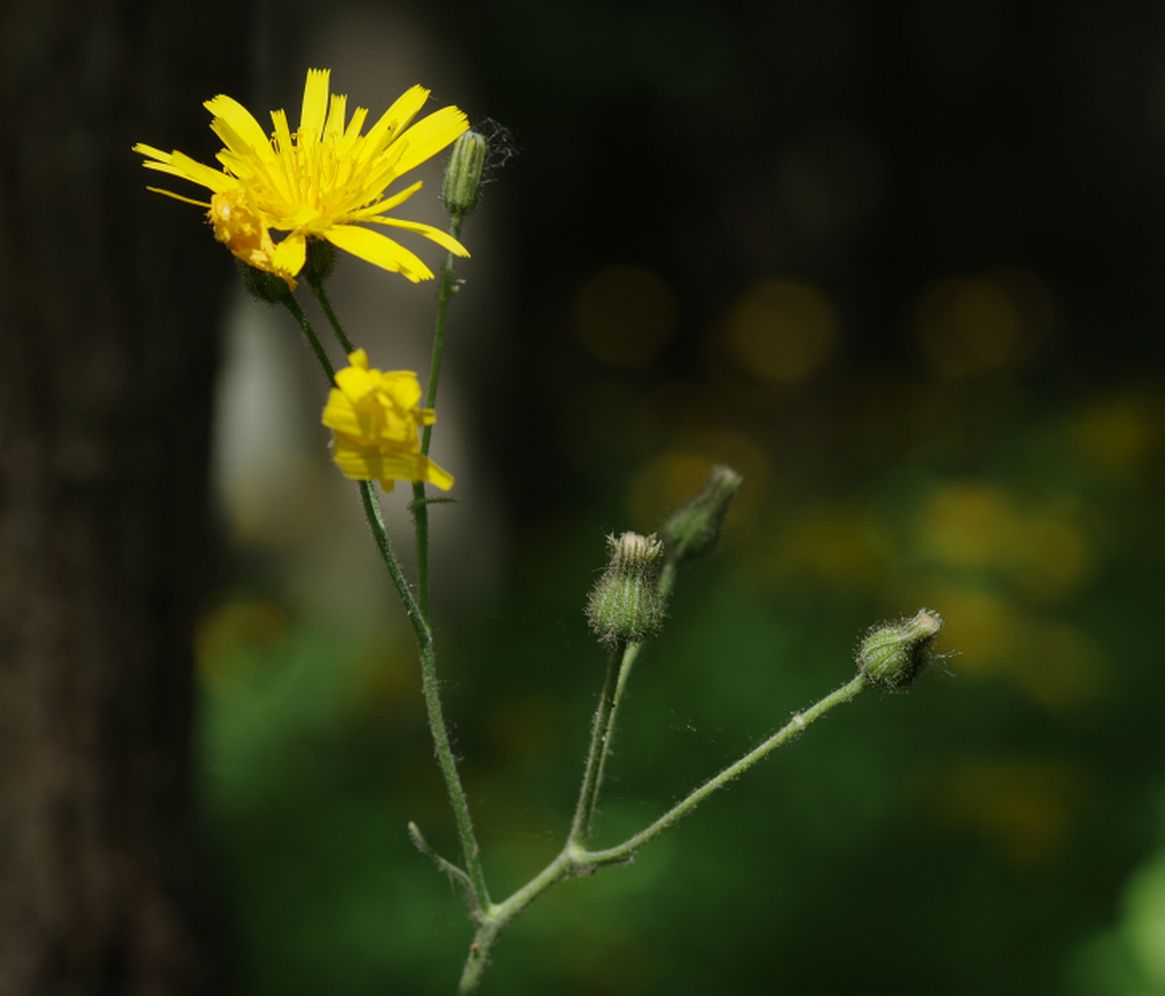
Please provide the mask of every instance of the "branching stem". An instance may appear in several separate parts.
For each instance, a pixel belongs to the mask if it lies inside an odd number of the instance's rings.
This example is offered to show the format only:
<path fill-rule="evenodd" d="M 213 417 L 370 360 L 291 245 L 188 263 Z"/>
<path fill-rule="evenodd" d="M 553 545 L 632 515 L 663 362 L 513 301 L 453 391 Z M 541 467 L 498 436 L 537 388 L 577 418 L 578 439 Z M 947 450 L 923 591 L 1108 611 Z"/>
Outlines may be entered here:
<path fill-rule="evenodd" d="M 643 830 L 614 847 L 590 850 L 570 837 L 562 850 L 541 872 L 503 901 L 489 904 L 478 919 L 478 927 L 468 953 L 458 990 L 461 995 L 476 992 L 493 946 L 502 930 L 537 898 L 552 887 L 567 879 L 590 874 L 602 866 L 630 862 L 639 848 L 674 825 L 709 796 L 732 781 L 773 751 L 793 739 L 812 723 L 838 706 L 854 699 L 868 685 L 864 675 L 860 674 L 794 717 L 766 740 L 704 783 Z"/>

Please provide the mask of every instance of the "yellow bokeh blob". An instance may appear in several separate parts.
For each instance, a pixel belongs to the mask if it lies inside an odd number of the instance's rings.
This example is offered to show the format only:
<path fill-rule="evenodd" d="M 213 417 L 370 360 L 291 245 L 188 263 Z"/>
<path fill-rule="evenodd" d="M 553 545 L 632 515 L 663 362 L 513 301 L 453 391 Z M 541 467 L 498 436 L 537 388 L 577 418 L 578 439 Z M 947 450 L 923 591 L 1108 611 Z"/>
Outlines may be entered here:
<path fill-rule="evenodd" d="M 1065 620 L 1036 613 L 998 591 L 982 587 L 935 582 L 925 588 L 926 601 L 942 612 L 944 618 L 943 645 L 958 649 L 947 665 L 962 676 L 1005 680 L 1036 705 L 1053 712 L 1072 711 L 1090 706 L 1103 693 L 1108 674 L 1108 663 L 1103 653 L 1082 630 Z"/>
<path fill-rule="evenodd" d="M 601 270 L 589 278 L 579 290 L 573 304 L 572 317 L 575 331 L 586 348 L 601 361 L 618 366 L 636 366 L 653 360 L 675 333 L 679 311 L 676 295 L 671 287 L 658 273 L 642 267 L 629 265 L 612 265 Z"/>
<path fill-rule="evenodd" d="M 683 445 L 662 452 L 646 463 L 632 480 L 628 500 L 631 522 L 638 530 L 649 531 L 654 530 L 665 514 L 698 492 L 704 483 L 712 466 L 718 463 L 727 464 L 743 476 L 744 482 L 729 509 L 728 522 L 745 523 L 753 517 L 767 495 L 771 466 L 767 452 L 749 437 L 728 429 L 719 430 L 711 428 L 690 434 Z M 732 531 L 722 538 L 731 543 Z"/>
<path fill-rule="evenodd" d="M 773 565 L 783 573 L 838 589 L 851 589 L 877 585 L 887 574 L 886 540 L 869 517 L 849 508 L 816 504 L 775 533 L 777 539 L 772 557 Z"/>
<path fill-rule="evenodd" d="M 937 786 L 933 802 L 936 814 L 943 822 L 964 828 L 982 837 L 1013 865 L 1031 867 L 1061 858 L 1074 831 L 1074 825 L 1087 793 L 1087 782 L 1083 772 L 1061 761 L 1039 758 L 1010 757 L 967 760 L 944 772 Z"/>
<path fill-rule="evenodd" d="M 739 362 L 751 373 L 760 378 L 778 384 L 792 384 L 802 381 L 815 372 L 829 359 L 837 346 L 839 321 L 834 306 L 821 291 L 807 283 L 789 280 L 766 280 L 749 288 L 728 315 L 725 329 L 729 346 Z"/>
<path fill-rule="evenodd" d="M 988 570 L 1007 575 L 1027 597 L 1053 601 L 1073 593 L 1088 578 L 1093 562 L 1093 550 L 1081 529 L 1064 510 L 1050 503 L 1021 508 L 1006 492 L 998 488 L 974 482 L 955 482 L 936 488 L 921 507 L 917 520 L 917 548 L 926 556 L 947 567 L 962 570 Z"/>
<path fill-rule="evenodd" d="M 1106 476 L 1119 479 L 1132 476 L 1157 464 L 1165 435 L 1165 412 L 1159 404 L 1150 403 L 1147 398 L 1134 394 L 1094 403 L 1075 418 L 1070 428 L 1071 441 L 1076 451 L 1093 467 Z"/>
<path fill-rule="evenodd" d="M 1027 353 L 1029 331 L 1011 297 L 999 283 L 983 279 L 942 280 L 926 288 L 920 297 L 915 316 L 915 335 L 929 362 L 940 375 L 954 378 L 986 374 L 1006 366 Z"/>
<path fill-rule="evenodd" d="M 284 609 L 277 602 L 261 599 L 237 599 L 210 609 L 197 620 L 193 641 L 194 656 L 199 672 L 204 679 L 213 684 L 224 678 L 231 663 L 252 650 L 270 650 L 283 640 L 287 632 L 288 622 Z"/>

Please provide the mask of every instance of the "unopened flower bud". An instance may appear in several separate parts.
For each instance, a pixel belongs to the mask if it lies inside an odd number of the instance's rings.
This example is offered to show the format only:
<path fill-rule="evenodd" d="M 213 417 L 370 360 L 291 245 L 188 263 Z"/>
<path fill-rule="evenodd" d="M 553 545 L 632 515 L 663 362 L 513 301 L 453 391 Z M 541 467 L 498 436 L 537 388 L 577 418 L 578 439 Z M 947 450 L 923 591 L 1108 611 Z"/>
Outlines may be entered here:
<path fill-rule="evenodd" d="M 468 130 L 455 141 L 444 177 L 442 196 L 447 210 L 455 218 L 462 218 L 474 209 L 478 199 L 487 150 L 487 142 L 481 134 Z"/>
<path fill-rule="evenodd" d="M 677 562 L 695 558 L 709 551 L 717 541 L 725 514 L 742 482 L 742 476 L 727 465 L 716 465 L 712 469 L 701 491 L 672 511 L 660 526 L 660 535 L 670 557 Z"/>
<path fill-rule="evenodd" d="M 942 617 L 929 609 L 921 609 L 914 616 L 892 623 L 881 623 L 867 633 L 860 647 L 858 658 L 859 667 L 872 684 L 891 690 L 906 690 L 934 658 L 932 645 L 942 626 Z"/>
<path fill-rule="evenodd" d="M 654 535 L 647 537 L 631 532 L 625 532 L 620 537 L 608 536 L 611 557 L 607 567 L 590 594 L 587 605 L 587 616 L 593 631 L 605 645 L 643 640 L 657 629 L 663 617 L 663 602 L 657 591 L 657 565 L 664 548 Z"/>

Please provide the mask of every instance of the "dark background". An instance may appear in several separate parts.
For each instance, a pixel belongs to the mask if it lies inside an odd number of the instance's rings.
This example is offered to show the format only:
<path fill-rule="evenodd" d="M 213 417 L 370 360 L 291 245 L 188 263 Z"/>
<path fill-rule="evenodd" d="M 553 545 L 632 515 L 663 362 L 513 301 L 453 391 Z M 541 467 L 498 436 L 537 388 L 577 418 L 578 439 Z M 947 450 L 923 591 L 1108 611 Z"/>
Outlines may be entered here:
<path fill-rule="evenodd" d="M 908 696 L 867 695 L 761 766 L 640 855 L 637 863 L 552 892 L 502 937 L 484 993 L 820 992 L 1145 994 L 1165 991 L 1165 787 L 1157 729 L 1163 680 L 1154 626 L 1160 586 L 1162 169 L 1165 150 L 1165 22 L 1154 5 L 833 2 L 739 10 L 705 4 L 375 5 L 256 7 L 254 32 L 230 31 L 233 77 L 163 84 L 181 119 L 128 122 L 129 138 L 213 156 L 199 101 L 224 88 L 255 109 L 298 105 L 305 65 L 331 65 L 334 87 L 375 112 L 418 78 L 496 137 L 484 203 L 462 234 L 474 254 L 452 311 L 442 425 L 459 505 L 435 509 L 437 618 L 446 701 L 495 893 L 520 885 L 555 853 L 568 823 L 602 662 L 580 612 L 610 531 L 650 528 L 720 460 L 746 475 L 719 554 L 681 576 L 665 635 L 645 652 L 625 705 L 599 838 L 614 843 L 851 674 L 853 649 L 868 624 L 927 605 L 945 615 L 947 660 Z M 331 511 L 333 479 L 314 421 L 322 396 L 309 370 L 295 399 L 309 435 L 300 476 L 273 483 L 288 528 L 249 530 L 225 475 L 213 503 L 216 552 L 196 602 L 198 828 L 214 962 L 245 993 L 449 993 L 470 933 L 457 894 L 409 845 L 403 826 L 414 818 L 446 853 L 456 845 L 427 738 L 410 638 L 355 516 Z M 399 313 L 373 360 L 424 367 L 432 291 L 376 274 L 373 319 L 353 306 L 353 330 Z M 232 265 L 189 211 L 156 199 L 139 211 L 170 240 L 209 242 L 197 280 L 226 280 Z M 224 374 L 239 392 L 238 327 L 263 320 L 265 348 L 305 361 L 290 323 L 250 302 L 234 306 Z M 217 421 L 219 448 L 244 432 L 228 415 Z M 341 260 L 335 303 L 346 313 L 342 282 L 364 264 Z"/>

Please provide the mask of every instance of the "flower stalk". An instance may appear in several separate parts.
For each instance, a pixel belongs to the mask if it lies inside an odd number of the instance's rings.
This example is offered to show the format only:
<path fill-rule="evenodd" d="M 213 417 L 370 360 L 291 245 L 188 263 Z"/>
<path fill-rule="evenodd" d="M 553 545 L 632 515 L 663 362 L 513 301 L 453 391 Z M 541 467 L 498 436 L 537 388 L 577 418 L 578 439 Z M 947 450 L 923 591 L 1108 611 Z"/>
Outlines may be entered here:
<path fill-rule="evenodd" d="M 714 793 L 725 787 L 775 750 L 794 739 L 814 722 L 842 704 L 850 702 L 870 685 L 860 671 L 855 677 L 808 708 L 800 712 L 764 741 L 705 782 L 648 826 L 619 844 L 607 848 L 589 849 L 577 840 L 576 829 L 580 824 L 578 812 L 563 849 L 535 876 L 504 900 L 489 904 L 477 918 L 478 925 L 465 962 L 458 991 L 461 995 L 477 991 L 494 943 L 504 928 L 539 897 L 555 885 L 574 877 L 589 875 L 601 867 L 629 863 L 640 848 L 672 827 Z"/>
<path fill-rule="evenodd" d="M 299 127 L 292 133 L 285 111 L 272 111 L 270 134 L 237 102 L 221 94 L 205 103 L 222 144 L 216 170 L 182 154 L 137 144 L 147 168 L 200 185 L 211 193 L 206 203 L 163 190 L 156 191 L 205 208 L 217 238 L 242 262 L 246 286 L 261 299 L 287 307 L 331 387 L 321 420 L 332 432 L 333 460 L 344 475 L 355 479 L 374 544 L 412 628 L 421 667 L 421 687 L 431 739 L 458 833 L 461 865 L 435 852 L 414 822 L 407 825 L 413 845 L 464 891 L 476 930 L 460 978 L 459 993 L 476 992 L 500 933 L 541 895 L 562 881 L 633 860 L 638 850 L 677 824 L 710 797 L 839 706 L 852 701 L 868 687 L 904 692 L 940 656 L 932 649 L 943 619 L 931 610 L 871 628 L 860 645 L 855 676 L 791 719 L 742 756 L 699 785 L 647 826 L 611 847 L 592 846 L 604 778 L 624 691 L 646 641 L 660 629 L 680 565 L 693 562 L 713 549 L 742 477 L 726 465 L 714 467 L 702 490 L 663 519 L 656 537 L 628 532 L 609 539 L 610 561 L 588 597 L 587 619 L 608 657 L 594 716 L 576 806 L 560 852 L 542 870 L 500 902 L 491 899 L 474 824 L 452 745 L 440 695 L 430 593 L 428 483 L 448 490 L 454 478 L 429 458 L 450 300 L 456 292 L 455 257 L 469 255 L 458 240 L 463 221 L 478 201 L 488 147 L 456 107 L 446 107 L 413 124 L 429 93 L 419 86 L 406 91 L 365 133 L 366 109 L 347 115 L 347 97 L 330 93 L 328 70 L 308 70 Z M 373 368 L 365 350 L 355 348 L 334 310 L 325 285 L 339 248 L 414 282 L 434 276 L 419 258 L 369 225 L 402 229 L 425 237 L 447 250 L 438 281 L 431 363 L 424 391 L 415 372 Z M 447 231 L 388 214 L 420 188 L 419 182 L 388 196 L 385 191 L 402 175 L 455 141 L 441 194 L 451 217 Z M 416 589 L 406 577 L 392 546 L 375 485 L 391 491 L 396 480 L 411 481 L 417 564 Z M 337 371 L 294 293 L 299 277 L 307 280 L 350 364 Z"/>

